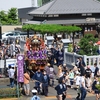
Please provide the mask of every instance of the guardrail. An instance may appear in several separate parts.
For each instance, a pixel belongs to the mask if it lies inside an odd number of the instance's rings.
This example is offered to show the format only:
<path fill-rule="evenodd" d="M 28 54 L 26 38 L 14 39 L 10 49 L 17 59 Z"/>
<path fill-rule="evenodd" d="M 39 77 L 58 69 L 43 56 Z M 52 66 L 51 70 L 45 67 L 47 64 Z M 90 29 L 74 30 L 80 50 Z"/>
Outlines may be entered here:
<path fill-rule="evenodd" d="M 100 69 L 100 55 L 91 56 L 83 55 L 79 55 L 74 53 L 66 52 L 65 53 L 65 59 L 64 60 L 66 61 L 64 61 L 68 66 L 72 67 L 72 63 L 76 63 L 77 59 L 77 58 L 82 57 L 87 67 L 88 64 L 89 65 L 93 67 L 95 62 L 96 64 L 97 62 L 97 65 Z"/>

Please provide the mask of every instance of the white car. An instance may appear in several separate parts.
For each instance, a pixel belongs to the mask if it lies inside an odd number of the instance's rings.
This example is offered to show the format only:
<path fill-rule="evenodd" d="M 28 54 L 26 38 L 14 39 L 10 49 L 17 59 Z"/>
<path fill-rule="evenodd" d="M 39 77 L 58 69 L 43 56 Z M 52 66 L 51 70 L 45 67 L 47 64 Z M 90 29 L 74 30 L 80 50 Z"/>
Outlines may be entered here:
<path fill-rule="evenodd" d="M 10 35 L 12 37 L 16 37 L 20 36 L 20 31 L 10 31 L 2 33 L 2 41 L 6 41 Z"/>

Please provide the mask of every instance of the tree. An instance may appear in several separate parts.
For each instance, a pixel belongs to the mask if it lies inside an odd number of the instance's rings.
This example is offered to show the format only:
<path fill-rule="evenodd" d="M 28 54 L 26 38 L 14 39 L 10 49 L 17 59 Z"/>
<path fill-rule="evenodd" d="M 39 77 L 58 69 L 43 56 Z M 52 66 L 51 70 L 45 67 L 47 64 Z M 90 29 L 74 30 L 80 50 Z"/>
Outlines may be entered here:
<path fill-rule="evenodd" d="M 1 12 L 0 10 L 0 22 L 2 25 L 6 25 L 17 24 L 21 24 L 19 22 L 17 10 L 16 8 L 12 8 L 7 12 L 2 10 Z"/>
<path fill-rule="evenodd" d="M 11 24 L 18 24 L 18 19 L 17 8 L 11 8 L 8 12 L 8 23 Z"/>
<path fill-rule="evenodd" d="M 93 38 L 95 37 L 91 34 L 87 34 L 80 40 L 79 44 L 80 46 L 80 50 L 79 54 L 84 55 L 89 55 L 87 56 L 93 55 L 97 55 L 98 46 L 94 46 L 94 44 L 99 40 L 97 38 Z"/>
<path fill-rule="evenodd" d="M 8 20 L 8 16 L 6 12 L 2 10 L 1 12 L 0 10 L 0 23 L 2 24 L 6 24 Z"/>
<path fill-rule="evenodd" d="M 27 24 L 28 25 L 23 25 L 22 29 L 23 27 L 23 30 L 34 30 L 36 32 L 40 32 L 41 35 L 42 33 L 43 38 L 45 33 L 49 33 L 54 34 L 63 32 L 68 34 L 69 33 L 77 31 L 80 31 L 82 29 L 80 27 L 74 26 L 65 26 L 54 24 L 42 24 L 38 25 L 34 24 L 35 25 L 30 24 L 31 25 Z"/>

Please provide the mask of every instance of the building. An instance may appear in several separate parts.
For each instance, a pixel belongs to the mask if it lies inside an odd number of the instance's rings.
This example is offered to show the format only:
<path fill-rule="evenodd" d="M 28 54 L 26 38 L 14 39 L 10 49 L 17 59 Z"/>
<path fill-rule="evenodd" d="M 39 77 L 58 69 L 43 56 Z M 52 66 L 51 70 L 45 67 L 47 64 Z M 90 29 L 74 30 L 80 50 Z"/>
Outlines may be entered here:
<path fill-rule="evenodd" d="M 34 18 L 30 21 L 25 22 L 27 25 L 27 23 L 30 24 L 38 24 L 36 23 L 41 24 L 45 23 L 48 24 L 54 24 L 71 25 L 77 25 L 81 27 L 82 27 L 83 31 L 85 30 L 86 31 L 91 31 L 96 29 L 96 27 L 100 22 L 100 2 L 97 0 L 54 0 L 36 9 L 29 12 L 28 14 Z"/>
<path fill-rule="evenodd" d="M 26 8 L 22 8 L 18 9 L 18 17 L 21 23 L 24 23 L 25 22 L 33 19 L 33 16 L 28 15 L 29 11 L 30 11 L 37 8 L 38 7 L 30 7 Z"/>
<path fill-rule="evenodd" d="M 51 0 L 32 0 L 32 7 L 20 8 L 18 10 L 18 18 L 19 18 L 21 23 L 24 23 L 25 22 L 33 19 L 33 16 L 28 15 L 29 11 L 32 11 L 37 8 L 41 6 L 50 1 Z"/>

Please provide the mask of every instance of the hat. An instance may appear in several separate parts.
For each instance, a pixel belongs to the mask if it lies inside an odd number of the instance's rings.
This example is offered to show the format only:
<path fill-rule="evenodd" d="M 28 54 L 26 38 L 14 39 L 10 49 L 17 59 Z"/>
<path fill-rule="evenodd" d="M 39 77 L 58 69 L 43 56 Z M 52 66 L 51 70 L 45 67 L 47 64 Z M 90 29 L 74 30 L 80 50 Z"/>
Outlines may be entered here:
<path fill-rule="evenodd" d="M 33 93 L 37 93 L 37 90 L 33 89 L 32 92 Z"/>

